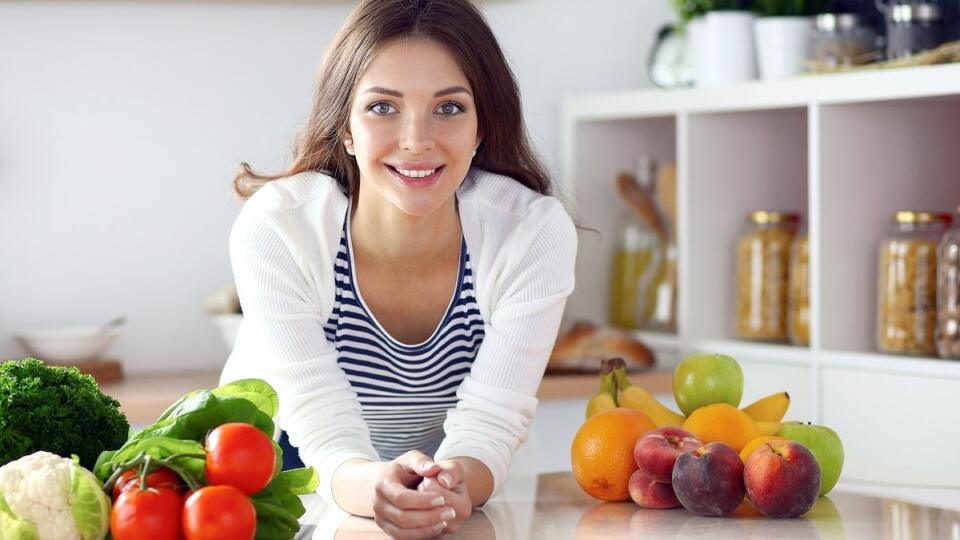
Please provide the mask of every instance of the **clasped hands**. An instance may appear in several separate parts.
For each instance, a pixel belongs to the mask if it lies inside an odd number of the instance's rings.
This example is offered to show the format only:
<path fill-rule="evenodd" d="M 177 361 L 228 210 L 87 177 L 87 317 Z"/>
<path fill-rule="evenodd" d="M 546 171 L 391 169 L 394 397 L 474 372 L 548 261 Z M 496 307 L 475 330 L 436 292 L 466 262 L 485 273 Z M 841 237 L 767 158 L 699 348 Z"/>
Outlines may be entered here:
<path fill-rule="evenodd" d="M 410 451 L 385 464 L 375 484 L 373 512 L 376 524 L 391 537 L 404 540 L 436 537 L 443 534 L 456 532 L 465 520 L 471 515 L 473 504 L 464 481 L 464 470 L 461 464 L 454 460 L 440 460 L 435 462 L 420 451 Z"/>

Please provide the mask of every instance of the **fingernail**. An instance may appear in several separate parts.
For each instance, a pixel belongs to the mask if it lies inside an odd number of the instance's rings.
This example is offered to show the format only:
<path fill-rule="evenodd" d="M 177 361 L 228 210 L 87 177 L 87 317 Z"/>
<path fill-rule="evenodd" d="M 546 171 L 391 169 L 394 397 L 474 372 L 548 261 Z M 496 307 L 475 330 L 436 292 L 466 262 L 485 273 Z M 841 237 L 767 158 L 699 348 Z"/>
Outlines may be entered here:
<path fill-rule="evenodd" d="M 456 517 L 456 513 L 454 509 L 450 508 L 446 508 L 441 515 L 441 518 L 446 521 L 453 519 Z"/>
<path fill-rule="evenodd" d="M 453 484 L 453 476 L 448 473 L 443 473 L 440 475 L 440 479 L 446 484 L 446 487 L 451 487 Z"/>
<path fill-rule="evenodd" d="M 434 528 L 435 531 L 441 531 L 447 527 L 447 523 L 448 522 L 444 521 L 435 525 Z"/>
<path fill-rule="evenodd" d="M 428 461 L 421 463 L 421 469 L 424 470 L 429 470 L 432 466 L 433 468 L 434 463 L 429 461 Z"/>
<path fill-rule="evenodd" d="M 436 506 L 443 506 L 445 502 L 443 497 L 442 496 L 434 498 L 431 505 Z"/>

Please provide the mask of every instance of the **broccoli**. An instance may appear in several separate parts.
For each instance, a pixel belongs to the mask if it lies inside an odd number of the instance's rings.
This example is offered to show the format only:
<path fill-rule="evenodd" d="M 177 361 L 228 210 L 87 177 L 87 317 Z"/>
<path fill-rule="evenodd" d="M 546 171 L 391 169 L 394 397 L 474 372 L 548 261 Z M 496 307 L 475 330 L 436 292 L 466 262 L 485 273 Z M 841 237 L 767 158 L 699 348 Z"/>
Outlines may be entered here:
<path fill-rule="evenodd" d="M 102 451 L 121 447 L 128 438 L 129 422 L 119 409 L 119 402 L 100 391 L 93 377 L 81 373 L 78 369 L 45 365 L 42 361 L 35 358 L 0 363 L 0 466 L 40 450 L 66 457 L 76 454 L 84 468 L 92 469 Z"/>

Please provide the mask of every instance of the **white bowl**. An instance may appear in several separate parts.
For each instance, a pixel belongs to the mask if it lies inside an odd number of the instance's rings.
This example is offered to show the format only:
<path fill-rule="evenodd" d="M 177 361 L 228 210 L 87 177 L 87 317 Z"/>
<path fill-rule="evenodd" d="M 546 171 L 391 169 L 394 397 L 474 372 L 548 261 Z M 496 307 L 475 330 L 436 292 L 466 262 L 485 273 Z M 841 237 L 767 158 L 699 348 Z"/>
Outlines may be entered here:
<path fill-rule="evenodd" d="M 225 344 L 228 350 L 232 352 L 235 344 L 236 337 L 239 327 L 243 320 L 243 314 L 225 314 L 212 316 L 211 319 L 215 326 L 219 329 L 223 343 Z"/>
<path fill-rule="evenodd" d="M 84 326 L 82 327 L 68 327 L 26 331 L 20 332 L 13 336 L 26 350 L 30 354 L 47 362 L 62 364 L 98 359 L 109 346 L 118 337 L 118 331 L 114 329 L 105 330 L 101 327 L 95 326 Z"/>

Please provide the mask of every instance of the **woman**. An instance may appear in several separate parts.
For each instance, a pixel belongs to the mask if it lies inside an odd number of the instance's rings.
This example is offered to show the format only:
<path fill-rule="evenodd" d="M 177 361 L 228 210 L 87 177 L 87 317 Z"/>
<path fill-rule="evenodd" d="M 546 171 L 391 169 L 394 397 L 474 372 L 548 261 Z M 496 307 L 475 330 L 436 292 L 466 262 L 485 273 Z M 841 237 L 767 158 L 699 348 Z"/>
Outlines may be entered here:
<path fill-rule="evenodd" d="M 525 439 L 537 402 L 535 397 L 574 279 L 576 230 L 561 204 L 550 196 L 550 182 L 526 142 L 518 88 L 494 36 L 481 14 L 468 0 L 366 0 L 356 8 L 334 40 L 322 63 L 313 109 L 290 168 L 277 176 L 257 175 L 245 163 L 234 184 L 239 194 L 248 198 L 230 234 L 231 262 L 245 317 L 221 380 L 260 376 L 275 386 L 281 398 L 278 422 L 305 463 L 319 469 L 322 496 L 351 514 L 372 517 L 391 537 L 422 538 L 453 531 L 502 486 L 514 452 Z"/>

